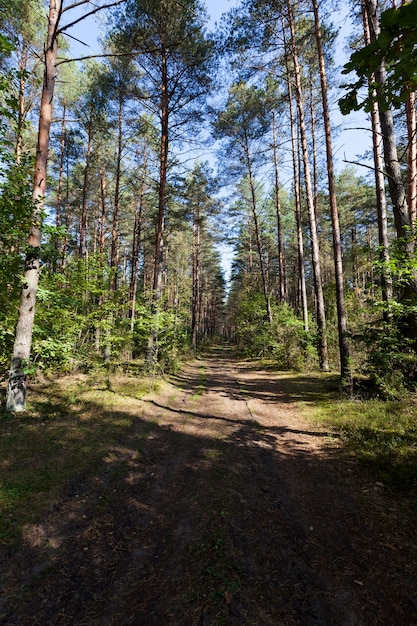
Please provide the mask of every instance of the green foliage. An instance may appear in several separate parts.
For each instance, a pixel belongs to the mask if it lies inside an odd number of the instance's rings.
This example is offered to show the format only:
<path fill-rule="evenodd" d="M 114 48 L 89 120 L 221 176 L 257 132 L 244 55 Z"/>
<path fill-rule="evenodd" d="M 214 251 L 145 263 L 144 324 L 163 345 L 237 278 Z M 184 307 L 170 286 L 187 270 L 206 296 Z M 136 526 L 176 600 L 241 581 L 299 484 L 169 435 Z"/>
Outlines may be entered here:
<path fill-rule="evenodd" d="M 189 349 L 190 341 L 188 324 L 189 320 L 179 315 L 171 310 L 166 310 L 153 314 L 148 306 L 141 304 L 136 309 L 136 317 L 133 338 L 133 354 L 134 358 L 146 355 L 148 348 L 149 341 L 151 336 L 155 338 L 155 344 L 152 348 L 155 350 L 159 368 L 163 371 L 172 371 L 177 369 L 181 358 Z"/>
<path fill-rule="evenodd" d="M 340 399 L 340 393 L 328 395 L 323 399 L 318 398 L 314 408 L 308 407 L 307 418 L 319 422 L 332 431 L 340 434 L 341 438 L 355 454 L 356 458 L 365 463 L 367 467 L 373 471 L 379 480 L 398 489 L 414 488 L 417 478 L 417 416 L 415 404 L 407 399 L 390 400 L 374 399 L 364 401 Z"/>
<path fill-rule="evenodd" d="M 370 376 L 373 390 L 380 397 L 384 399 L 400 399 L 406 391 L 415 388 L 417 367 L 416 357 L 412 339 L 404 336 L 400 323 L 395 318 L 387 322 L 381 322 L 373 327 L 367 326 L 362 338 L 367 350 L 366 373 Z"/>
<path fill-rule="evenodd" d="M 0 378 L 5 377 L 14 339 L 14 332 L 21 285 L 20 278 L 23 272 L 23 260 L 32 211 L 31 177 L 33 162 L 27 155 L 22 154 L 18 162 L 14 146 L 9 137 L 9 131 L 17 125 L 18 104 L 12 90 L 17 73 L 12 69 L 4 70 L 0 77 L 0 253 L 0 335 L 1 339 L 0 358 Z M 11 41 L 0 34 L 0 57 L 8 58 L 14 49 Z"/>
<path fill-rule="evenodd" d="M 345 65 L 342 73 L 347 74 L 355 70 L 358 77 L 358 81 L 342 86 L 349 89 L 348 93 L 338 101 L 342 113 L 347 114 L 353 110 L 363 109 L 370 112 L 374 98 L 374 90 L 378 89 L 378 98 L 381 104 L 386 108 L 392 105 L 397 108 L 401 107 L 410 92 L 415 91 L 417 86 L 417 0 L 412 1 L 397 8 L 388 9 L 381 14 L 380 32 L 377 38 L 368 45 L 352 54 L 349 62 Z M 377 84 L 369 80 L 383 63 L 387 74 L 387 78 L 384 84 Z M 363 100 L 359 102 L 359 91 L 367 87 L 367 94 Z"/>
<path fill-rule="evenodd" d="M 272 306 L 273 318 L 272 325 L 268 322 L 266 314 L 265 301 L 262 293 L 247 292 L 243 297 L 240 293 L 238 302 L 233 301 L 233 312 L 232 316 L 235 339 L 239 353 L 246 357 L 267 358 L 272 359 L 276 367 L 283 369 L 289 369 L 300 370 L 315 362 L 314 338 L 311 334 L 304 331 L 303 322 L 296 316 L 291 308 L 284 304 L 276 304 Z"/>

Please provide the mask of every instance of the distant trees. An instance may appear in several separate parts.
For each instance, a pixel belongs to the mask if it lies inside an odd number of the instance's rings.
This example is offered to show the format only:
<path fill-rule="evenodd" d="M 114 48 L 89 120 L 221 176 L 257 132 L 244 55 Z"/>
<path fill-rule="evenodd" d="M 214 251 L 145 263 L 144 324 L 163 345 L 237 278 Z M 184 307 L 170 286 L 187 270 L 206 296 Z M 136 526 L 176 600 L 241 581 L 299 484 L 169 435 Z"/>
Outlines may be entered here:
<path fill-rule="evenodd" d="M 41 367 L 69 368 L 95 358 L 114 359 L 123 352 L 131 357 L 143 355 L 143 348 L 158 326 L 158 358 L 162 367 L 171 366 L 195 330 L 199 340 L 219 330 L 224 294 L 218 255 L 204 225 L 198 255 L 200 259 L 198 305 L 186 299 L 196 281 L 192 268 L 196 261 L 192 246 L 194 222 L 209 219 L 204 212 L 212 203 L 208 186 L 199 218 L 186 207 L 177 167 L 176 179 L 167 180 L 175 162 L 172 146 L 187 137 L 186 124 L 202 122 L 202 104 L 210 82 L 212 44 L 202 34 L 203 9 L 192 1 L 181 11 L 171 2 L 168 24 L 168 3 L 132 7 L 139 12 L 114 33 L 107 62 L 86 62 L 83 80 L 71 76 L 71 85 L 78 85 L 78 93 L 69 90 L 65 78 L 56 98 L 54 87 L 57 72 L 69 76 L 67 59 L 57 58 L 60 35 L 80 18 L 61 26 L 61 16 L 73 6 L 54 2 L 50 5 L 48 38 L 45 48 L 45 72 L 39 128 L 34 194 L 19 192 L 19 203 L 7 204 L 7 199 L 17 188 L 1 184 L 1 221 L 13 214 L 21 229 L 18 245 L 12 242 L 14 235 L 3 237 L 1 252 L 5 283 L 12 279 L 5 267 L 6 258 L 19 259 L 22 251 L 27 250 L 21 305 L 9 378 L 7 408 L 13 412 L 25 409 L 26 378 L 33 368 L 31 360 Z M 23 166 L 23 156 L 31 151 L 22 132 L 37 123 L 33 116 L 23 120 L 23 96 L 25 73 L 11 65 L 12 45 L 1 35 L 4 83 L 13 78 L 9 93 L 17 85 L 16 99 L 4 97 L 3 117 L 16 134 L 14 155 L 5 124 L 1 145 L 12 158 L 3 172 L 9 177 L 16 161 L 26 189 L 30 191 L 30 178 Z M 122 46 L 136 31 L 136 52 L 126 54 Z M 24 26 L 10 17 L 10 24 L 24 41 Z M 97 5 L 89 13 L 121 4 L 121 0 Z M 141 31 L 142 19 L 148 10 L 148 25 Z M 150 41 L 159 36 L 159 49 L 155 51 Z M 54 104 L 58 124 L 51 127 Z M 30 225 L 30 246 L 23 242 Z M 34 326 L 36 294 L 38 298 L 37 322 Z M 27 212 L 24 220 L 17 207 Z M 151 21 L 155 31 L 147 33 Z M 49 157 L 50 165 L 47 179 L 46 166 Z M 158 311 L 153 307 L 157 293 Z M 7 356 L 2 354 L 2 363 L 7 364 Z M 192 329 L 193 313 L 197 327 Z M 13 336 L 9 325 L 6 336 Z"/>
<path fill-rule="evenodd" d="M 122 362 L 124 367 L 171 368 L 188 348 L 196 353 L 209 337 L 225 332 L 246 355 L 271 357 L 283 367 L 339 366 L 342 380 L 350 384 L 351 368 L 382 377 L 381 371 L 400 371 L 404 385 L 412 384 L 415 369 L 416 317 L 414 250 L 415 242 L 415 135 L 412 103 L 414 74 L 409 72 L 413 26 L 409 24 L 415 1 L 381 17 L 375 0 L 363 0 L 364 42 L 371 47 L 355 53 L 347 69 L 358 68 L 358 80 L 341 104 L 346 109 L 359 106 L 359 87 L 370 82 L 364 104 L 372 114 L 375 172 L 373 185 L 350 168 L 335 173 L 331 123 L 332 47 L 336 35 L 317 2 L 247 0 L 230 13 L 217 39 L 205 32 L 206 10 L 197 0 L 103 1 L 88 12 L 107 8 L 110 15 L 103 59 L 86 59 L 82 65 L 72 64 L 65 53 L 64 34 L 82 18 L 62 20 L 76 4 L 51 2 L 47 43 L 42 61 L 42 3 L 13 0 L 5 11 L 0 34 L 0 226 L 1 338 L 0 366 L 5 376 L 14 338 L 16 343 L 9 375 L 8 408 L 14 412 L 24 408 L 26 376 L 37 367 L 67 369 Z M 227 304 L 218 243 L 233 243 L 235 251 Z M 208 148 L 209 135 L 217 141 L 217 168 L 197 157 Z M 17 333 L 13 336 L 20 291 L 22 295 Z M 400 72 L 408 72 L 405 90 L 401 89 Z M 395 63 L 393 50 L 397 50 L 405 65 Z M 401 128 L 389 107 L 400 111 Z M 366 68 L 369 49 L 373 50 L 372 67 Z M 215 92 L 214 69 L 222 91 Z"/>

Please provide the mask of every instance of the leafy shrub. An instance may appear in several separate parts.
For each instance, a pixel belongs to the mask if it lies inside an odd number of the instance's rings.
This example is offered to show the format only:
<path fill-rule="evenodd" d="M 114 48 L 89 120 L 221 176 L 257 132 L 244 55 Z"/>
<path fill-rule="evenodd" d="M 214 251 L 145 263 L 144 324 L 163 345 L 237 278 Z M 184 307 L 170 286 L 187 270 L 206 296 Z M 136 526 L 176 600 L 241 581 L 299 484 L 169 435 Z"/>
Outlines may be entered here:
<path fill-rule="evenodd" d="M 378 395 L 383 398 L 390 399 L 401 398 L 405 391 L 414 389 L 416 385 L 416 377 L 417 369 L 416 354 L 413 347 L 413 340 L 405 336 L 398 321 L 394 319 L 388 322 L 383 322 L 372 328 L 368 327 L 362 337 L 367 349 L 366 371 L 370 375 L 371 381 Z"/>
<path fill-rule="evenodd" d="M 248 293 L 240 299 L 233 314 L 233 323 L 235 330 L 235 339 L 238 350 L 243 356 L 259 358 L 263 357 L 273 359 L 277 366 L 283 369 L 289 369 L 300 370 L 315 363 L 314 336 L 310 333 L 305 332 L 303 322 L 297 317 L 289 306 L 284 304 L 272 304 L 273 320 L 271 325 L 267 319 L 265 301 L 262 293 Z"/>

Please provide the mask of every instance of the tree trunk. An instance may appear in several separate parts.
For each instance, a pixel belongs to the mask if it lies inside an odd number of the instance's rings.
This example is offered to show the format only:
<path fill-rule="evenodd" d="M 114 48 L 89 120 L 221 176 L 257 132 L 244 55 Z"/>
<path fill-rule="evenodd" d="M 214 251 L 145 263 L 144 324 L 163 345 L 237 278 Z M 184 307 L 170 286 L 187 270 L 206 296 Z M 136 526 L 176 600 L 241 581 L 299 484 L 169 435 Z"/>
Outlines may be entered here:
<path fill-rule="evenodd" d="M 328 91 L 322 44 L 321 28 L 319 20 L 317 0 L 312 0 L 314 16 L 316 42 L 319 61 L 322 100 L 325 134 L 327 166 L 328 183 L 332 228 L 334 258 L 336 289 L 336 298 L 338 322 L 338 331 L 341 380 L 350 387 L 352 386 L 352 378 L 347 337 L 347 324 L 345 308 L 342 253 L 338 210 L 334 180 L 333 158 L 330 116 L 328 102 Z"/>
<path fill-rule="evenodd" d="M 120 188 L 121 170 L 123 139 L 123 95 L 121 92 L 119 95 L 118 120 L 118 138 L 116 164 L 115 181 L 115 187 L 111 236 L 111 244 L 110 267 L 113 272 L 111 277 L 110 290 L 117 291 L 118 283 L 119 246 L 119 231 L 120 209 Z"/>
<path fill-rule="evenodd" d="M 264 258 L 263 259 L 261 236 L 257 211 L 257 207 L 255 187 L 252 169 L 252 164 L 249 151 L 249 142 L 245 132 L 245 143 L 244 148 L 248 171 L 251 194 L 251 204 L 255 230 L 255 234 L 262 281 L 263 291 L 266 305 L 267 317 L 270 324 L 272 324 L 272 313 L 270 300 L 269 287 L 267 281 Z"/>
<path fill-rule="evenodd" d="M 23 136 L 23 132 L 25 117 L 25 98 L 26 72 L 28 57 L 28 44 L 23 41 L 21 56 L 19 66 L 19 84 L 18 107 L 18 118 L 16 142 L 16 161 L 19 165 L 21 159 Z"/>
<path fill-rule="evenodd" d="M 316 120 L 314 102 L 313 75 L 311 65 L 309 69 L 310 95 L 309 101 L 310 107 L 311 137 L 311 151 L 312 159 L 313 181 L 313 201 L 316 218 L 317 221 L 318 217 L 318 178 L 317 155 L 316 125 Z"/>
<path fill-rule="evenodd" d="M 301 213 L 300 186 L 298 160 L 298 154 L 296 144 L 296 125 L 293 107 L 293 98 L 291 82 L 287 68 L 287 83 L 288 87 L 290 116 L 292 152 L 293 162 L 294 193 L 297 236 L 298 262 L 298 273 L 300 285 L 301 299 L 301 304 L 304 326 L 304 331 L 309 332 L 309 326 L 307 300 L 304 260 L 304 250 L 303 235 Z"/>
<path fill-rule="evenodd" d="M 408 139 L 408 204 L 411 228 L 415 229 L 416 225 L 417 211 L 417 131 L 416 108 L 416 96 L 415 92 L 411 92 L 407 99 L 406 108 Z M 415 232 L 412 233 L 415 239 Z"/>
<path fill-rule="evenodd" d="M 197 213 L 194 217 L 193 230 L 193 246 L 192 291 L 192 347 L 195 354 L 197 350 L 198 333 L 200 323 L 201 307 L 201 287 L 200 283 L 201 279 L 200 272 L 201 230 L 201 224 L 199 210 L 197 207 Z"/>
<path fill-rule="evenodd" d="M 56 216 L 55 224 L 57 228 L 60 228 L 62 224 L 62 218 L 61 214 L 63 190 L 63 175 L 65 160 L 65 151 L 66 129 L 66 106 L 64 101 L 63 106 L 61 128 L 60 150 L 59 161 L 59 169 L 57 195 Z M 60 236 L 56 233 L 54 241 L 54 247 L 57 253 L 57 255 L 60 247 Z M 54 262 L 54 271 L 56 271 L 57 259 Z"/>
<path fill-rule="evenodd" d="M 58 187 L 57 192 L 56 220 L 56 226 L 58 229 L 61 225 L 61 215 L 63 183 L 63 176 L 65 157 L 65 149 L 66 127 L 66 106 L 64 101 L 62 113 L 61 132 L 60 146 L 59 167 Z"/>
<path fill-rule="evenodd" d="M 159 182 L 158 205 L 158 213 L 157 232 L 155 246 L 155 259 L 153 288 L 155 301 L 159 301 L 162 296 L 163 253 L 163 244 L 165 213 L 165 201 L 168 161 L 169 129 L 169 104 L 168 81 L 166 52 L 164 49 L 162 58 L 161 107 L 161 127 L 160 150 L 160 169 Z"/>
<path fill-rule="evenodd" d="M 61 258 L 60 263 L 61 270 L 65 267 L 67 252 L 69 235 L 70 225 L 70 209 L 69 186 L 69 160 L 67 154 L 66 163 L 66 181 L 65 204 L 65 233 L 62 244 Z"/>
<path fill-rule="evenodd" d="M 371 114 L 372 134 L 375 176 L 376 201 L 377 205 L 378 233 L 380 250 L 380 259 L 383 265 L 381 280 L 382 297 L 384 302 L 388 303 L 392 298 L 392 281 L 388 271 L 389 257 L 389 246 L 388 231 L 387 210 L 383 164 L 382 137 L 378 105 L 375 100 L 372 104 Z M 364 0 L 362 0 L 362 11 L 365 43 L 367 46 L 371 41 L 368 16 Z M 384 313 L 384 319 L 387 321 L 389 317 L 389 313 L 387 309 Z M 371 77 L 371 81 L 374 81 L 374 77 Z"/>
<path fill-rule="evenodd" d="M 138 206 L 135 212 L 132 246 L 132 254 L 129 297 L 131 304 L 131 332 L 133 334 L 135 318 L 135 310 L 137 290 L 138 277 L 139 255 L 141 239 L 142 224 L 143 208 L 145 193 L 147 170 L 147 147 L 145 141 L 143 152 L 143 166 L 141 187 Z"/>
<path fill-rule="evenodd" d="M 100 223 L 99 246 L 99 251 L 100 255 L 104 255 L 105 243 L 106 217 L 106 173 L 104 168 L 100 168 L 100 194 L 101 212 Z"/>
<path fill-rule="evenodd" d="M 91 161 L 92 132 L 93 116 L 93 109 L 91 108 L 89 112 L 89 116 L 87 134 L 87 142 L 86 161 L 84 171 L 82 199 L 80 221 L 79 244 L 79 254 L 80 258 L 86 257 L 87 249 L 87 194 Z"/>
<path fill-rule="evenodd" d="M 275 173 L 275 199 L 277 223 L 278 262 L 279 264 L 279 298 L 280 302 L 287 302 L 287 288 L 285 278 L 285 264 L 281 214 L 281 209 L 279 179 L 279 172 L 277 146 L 276 127 L 275 118 L 275 114 L 273 111 L 272 116 L 273 140 L 274 171 Z"/>
<path fill-rule="evenodd" d="M 167 51 L 163 46 L 161 53 L 161 126 L 160 149 L 159 183 L 158 198 L 158 210 L 157 227 L 155 245 L 152 299 L 152 312 L 155 323 L 149 339 L 147 361 L 148 366 L 154 366 L 157 360 L 158 315 L 163 289 L 163 264 L 164 246 L 165 204 L 168 164 L 169 134 L 169 99 L 168 82 Z"/>
<path fill-rule="evenodd" d="M 326 371 L 329 369 L 328 360 L 325 307 L 322 285 L 318 231 L 314 205 L 307 142 L 302 85 L 296 42 L 293 16 L 291 7 L 288 3 L 288 17 L 291 36 L 291 51 L 294 67 L 294 74 L 299 123 L 306 190 L 306 197 L 310 227 L 312 254 L 312 259 L 315 293 L 317 304 L 317 317 L 318 337 L 319 341 L 318 350 L 319 360 L 321 369 Z"/>
<path fill-rule="evenodd" d="M 52 114 L 52 104 L 55 84 L 57 49 L 57 29 L 62 9 L 61 0 L 50 0 L 47 39 L 45 47 L 45 67 L 43 81 L 39 121 L 34 180 L 32 196 L 34 207 L 28 241 L 28 250 L 25 261 L 24 279 L 21 294 L 21 298 L 8 383 L 6 403 L 6 410 L 13 412 L 25 411 L 26 401 L 26 376 L 25 369 L 29 363 L 31 347 L 36 297 L 39 279 L 41 236 L 41 222 L 44 205 L 46 182 L 46 174 Z"/>

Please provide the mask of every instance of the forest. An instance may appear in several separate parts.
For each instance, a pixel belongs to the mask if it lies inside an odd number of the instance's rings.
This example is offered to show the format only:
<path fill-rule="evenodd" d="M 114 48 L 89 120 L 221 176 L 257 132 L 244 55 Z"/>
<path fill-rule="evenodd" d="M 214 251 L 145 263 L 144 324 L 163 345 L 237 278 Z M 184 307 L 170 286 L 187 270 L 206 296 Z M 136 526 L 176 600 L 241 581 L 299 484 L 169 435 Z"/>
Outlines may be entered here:
<path fill-rule="evenodd" d="M 162 626 L 314 626 L 409 625 L 417 623 L 417 403 L 417 132 L 415 92 L 417 88 L 417 1 L 235 0 L 230 5 L 200 0 L 0 0 L 0 521 L 0 623 L 9 626 Z M 343 126 L 356 127 L 355 157 L 340 154 Z"/>
<path fill-rule="evenodd" d="M 216 29 L 206 29 L 207 12 L 200 2 L 111 2 L 103 4 L 51 2 L 48 15 L 45 2 L 12 0 L 2 7 L 1 188 L 1 376 L 8 380 L 7 407 L 14 412 L 25 408 L 26 378 L 40 371 L 65 372 L 111 364 L 163 373 L 176 368 L 184 355 L 220 338 L 232 341 L 243 356 L 272 359 L 278 368 L 339 370 L 343 384 L 350 388 L 354 377 L 366 378 L 380 397 L 391 397 L 415 386 L 417 329 L 416 304 L 417 277 L 415 263 L 416 166 L 414 28 L 415 1 L 395 10 L 369 1 L 352 8 L 351 59 L 341 74 L 334 61 L 337 32 L 325 15 L 332 3 L 245 1 L 224 15 Z M 347 115 L 362 108 L 373 142 L 372 154 L 362 154 L 366 167 L 334 167 L 332 110 L 337 106 Z M 71 41 L 77 40 L 77 26 L 94 13 L 103 17 L 102 53 L 74 59 L 69 53 Z M 234 248 L 230 284 L 226 284 L 220 258 L 225 245 Z"/>

